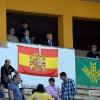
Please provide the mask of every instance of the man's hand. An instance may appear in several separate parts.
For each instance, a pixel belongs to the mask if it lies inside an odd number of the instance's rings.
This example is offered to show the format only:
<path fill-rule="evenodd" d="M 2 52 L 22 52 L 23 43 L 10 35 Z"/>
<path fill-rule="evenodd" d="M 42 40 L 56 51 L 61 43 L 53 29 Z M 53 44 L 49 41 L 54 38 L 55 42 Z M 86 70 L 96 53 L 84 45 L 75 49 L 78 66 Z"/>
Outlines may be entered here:
<path fill-rule="evenodd" d="M 73 96 L 72 97 L 71 95 L 70 100 L 73 100 Z"/>
<path fill-rule="evenodd" d="M 56 96 L 55 95 L 51 95 L 52 98 L 56 98 Z"/>
<path fill-rule="evenodd" d="M 15 70 L 14 69 L 14 73 L 18 74 L 19 73 Z"/>

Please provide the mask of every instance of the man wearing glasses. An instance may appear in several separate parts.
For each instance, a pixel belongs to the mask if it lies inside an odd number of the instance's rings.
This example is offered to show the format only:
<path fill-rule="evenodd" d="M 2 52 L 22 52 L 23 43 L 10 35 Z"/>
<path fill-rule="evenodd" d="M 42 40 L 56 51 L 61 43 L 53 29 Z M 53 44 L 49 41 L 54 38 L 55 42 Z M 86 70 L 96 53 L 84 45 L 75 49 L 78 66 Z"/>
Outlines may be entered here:
<path fill-rule="evenodd" d="M 15 29 L 14 28 L 10 28 L 9 30 L 9 34 L 7 36 L 7 41 L 15 43 L 19 42 L 17 37 L 15 35 L 14 37 Z"/>
<path fill-rule="evenodd" d="M 18 86 L 19 83 L 20 85 L 20 81 L 21 79 L 19 74 L 15 74 L 14 76 L 13 74 L 13 82 L 11 83 L 10 84 L 8 88 L 9 100 L 22 100 L 22 95 Z"/>
<path fill-rule="evenodd" d="M 100 55 L 96 52 L 97 48 L 97 46 L 96 45 L 92 45 L 91 50 L 91 51 L 87 53 L 86 57 L 93 58 L 98 58 L 96 59 L 100 58 Z"/>

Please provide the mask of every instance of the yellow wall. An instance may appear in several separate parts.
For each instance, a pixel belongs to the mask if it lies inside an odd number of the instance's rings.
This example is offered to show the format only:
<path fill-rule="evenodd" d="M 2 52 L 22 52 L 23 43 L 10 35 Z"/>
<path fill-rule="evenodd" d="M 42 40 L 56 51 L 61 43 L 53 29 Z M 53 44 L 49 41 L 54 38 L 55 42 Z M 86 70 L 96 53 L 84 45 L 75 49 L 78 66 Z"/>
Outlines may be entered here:
<path fill-rule="evenodd" d="M 83 2 L 81 2 L 78 0 L 0 0 L 0 23 L 1 21 L 0 28 L 0 35 L 1 33 L 2 37 L 0 37 L 0 42 L 2 42 L 6 41 L 6 23 L 5 25 L 6 19 L 6 10 L 17 11 L 28 12 L 33 13 L 46 14 L 57 15 L 58 19 L 58 32 L 59 42 L 59 46 L 64 47 L 72 48 L 73 46 L 73 27 L 72 23 L 73 17 L 77 17 L 90 18 L 100 19 L 100 3 Z"/>
<path fill-rule="evenodd" d="M 6 39 L 6 0 L 0 0 L 0 43 L 4 42 Z"/>

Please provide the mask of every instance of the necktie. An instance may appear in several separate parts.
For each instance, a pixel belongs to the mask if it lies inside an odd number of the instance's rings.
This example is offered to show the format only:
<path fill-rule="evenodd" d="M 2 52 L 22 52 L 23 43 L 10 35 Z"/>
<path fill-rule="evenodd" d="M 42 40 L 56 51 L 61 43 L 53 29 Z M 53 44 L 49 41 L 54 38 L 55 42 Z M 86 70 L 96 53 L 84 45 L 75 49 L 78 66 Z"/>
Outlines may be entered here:
<path fill-rule="evenodd" d="M 27 37 L 27 42 L 30 43 L 29 37 L 28 39 Z"/>
<path fill-rule="evenodd" d="M 49 41 L 49 45 L 52 46 L 51 41 Z"/>
<path fill-rule="evenodd" d="M 11 42 L 13 42 L 13 36 L 11 36 Z"/>

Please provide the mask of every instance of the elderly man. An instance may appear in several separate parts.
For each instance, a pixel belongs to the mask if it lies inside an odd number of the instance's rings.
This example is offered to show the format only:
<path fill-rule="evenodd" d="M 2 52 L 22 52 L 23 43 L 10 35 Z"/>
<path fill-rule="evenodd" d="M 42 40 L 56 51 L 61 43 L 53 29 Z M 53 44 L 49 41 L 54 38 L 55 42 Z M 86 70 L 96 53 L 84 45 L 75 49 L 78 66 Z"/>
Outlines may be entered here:
<path fill-rule="evenodd" d="M 47 39 L 47 40 L 43 42 L 43 45 L 56 46 L 55 42 L 53 40 L 52 41 L 53 37 L 51 33 L 48 33 L 46 37 Z"/>
<path fill-rule="evenodd" d="M 96 45 L 92 45 L 91 50 L 91 51 L 87 53 L 86 57 L 95 58 L 100 58 L 100 55 L 96 52 L 97 48 L 97 46 Z"/>
<path fill-rule="evenodd" d="M 14 37 L 15 29 L 14 28 L 10 28 L 9 30 L 9 34 L 7 36 L 7 41 L 11 42 L 15 42 L 15 43 L 19 42 L 17 37 L 15 35 Z"/>

